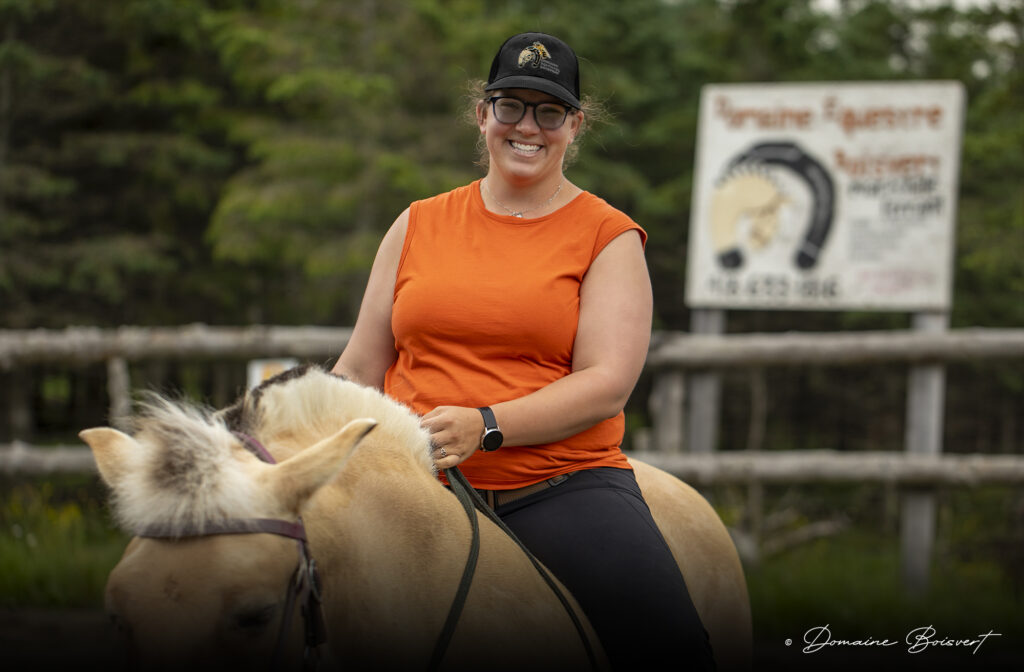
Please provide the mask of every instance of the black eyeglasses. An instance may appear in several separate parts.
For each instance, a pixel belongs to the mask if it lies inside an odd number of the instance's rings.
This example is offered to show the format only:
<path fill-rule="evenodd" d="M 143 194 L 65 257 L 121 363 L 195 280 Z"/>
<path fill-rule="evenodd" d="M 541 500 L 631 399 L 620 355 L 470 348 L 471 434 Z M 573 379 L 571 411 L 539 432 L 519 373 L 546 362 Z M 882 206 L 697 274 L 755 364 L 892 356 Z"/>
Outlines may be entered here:
<path fill-rule="evenodd" d="M 498 121 L 505 124 L 516 124 L 524 118 L 527 108 L 532 107 L 535 121 L 540 128 L 547 130 L 556 130 L 563 125 L 571 108 L 557 103 L 548 102 L 536 103 L 528 103 L 518 98 L 507 96 L 494 96 L 487 99 L 492 105 L 493 113 Z"/>

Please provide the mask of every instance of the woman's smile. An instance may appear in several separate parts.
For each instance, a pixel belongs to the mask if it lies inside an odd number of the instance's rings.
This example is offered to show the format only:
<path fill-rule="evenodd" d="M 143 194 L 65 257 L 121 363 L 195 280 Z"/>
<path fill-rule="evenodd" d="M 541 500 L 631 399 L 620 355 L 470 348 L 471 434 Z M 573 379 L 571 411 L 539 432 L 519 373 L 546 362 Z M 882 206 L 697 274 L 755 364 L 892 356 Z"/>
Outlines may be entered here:
<path fill-rule="evenodd" d="M 529 143 L 513 140 L 509 140 L 509 143 L 515 153 L 524 156 L 535 156 L 544 146 L 534 143 Z"/>

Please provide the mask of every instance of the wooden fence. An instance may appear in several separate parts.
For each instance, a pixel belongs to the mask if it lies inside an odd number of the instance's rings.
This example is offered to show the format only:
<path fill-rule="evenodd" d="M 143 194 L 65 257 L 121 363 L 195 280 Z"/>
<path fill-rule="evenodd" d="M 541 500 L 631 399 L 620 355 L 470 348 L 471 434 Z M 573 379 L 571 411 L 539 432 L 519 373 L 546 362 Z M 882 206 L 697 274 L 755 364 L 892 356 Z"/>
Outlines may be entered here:
<path fill-rule="evenodd" d="M 754 451 L 697 454 L 685 452 L 687 376 L 697 378 L 715 370 L 777 366 L 857 366 L 895 362 L 909 367 L 936 366 L 951 362 L 1024 359 L 1024 329 L 966 329 L 931 333 L 919 331 L 702 335 L 654 332 L 646 366 L 654 379 L 649 405 L 653 425 L 639 433 L 640 457 L 696 485 L 747 484 L 756 495 L 765 484 L 827 482 L 876 483 L 911 489 L 904 497 L 904 530 L 912 508 L 916 518 L 934 519 L 934 509 L 921 491 L 940 486 L 968 487 L 983 484 L 1024 484 L 1024 455 L 913 454 L 892 452 Z M 183 361 L 290 357 L 324 363 L 339 354 L 352 333 L 348 328 L 292 327 L 213 327 L 194 325 L 177 328 L 143 328 L 0 331 L 0 371 L 39 363 L 77 365 L 106 361 L 111 418 L 118 418 L 131 408 L 128 363 L 150 360 Z M 17 444 L 0 447 L 0 473 L 47 473 L 95 469 L 86 448 L 70 447 L 39 449 Z M 902 540 L 906 579 L 917 586 L 927 586 L 926 574 L 931 545 L 926 526 L 923 542 L 906 533 Z"/>
<path fill-rule="evenodd" d="M 707 484 L 730 482 L 797 482 L 839 480 L 924 485 L 971 485 L 988 482 L 1024 482 L 1024 456 L 970 455 L 970 478 L 966 477 L 964 456 L 947 455 L 911 457 L 901 453 L 868 453 L 790 452 L 687 454 L 684 444 L 686 377 L 689 373 L 728 369 L 775 366 L 855 366 L 885 363 L 911 364 L 1024 359 L 1024 329 L 965 329 L 938 333 L 904 332 L 787 333 L 710 336 L 670 332 L 654 332 L 647 363 L 654 380 L 649 405 L 653 424 L 640 438 L 644 458 L 692 482 Z M 151 360 L 183 361 L 287 357 L 323 362 L 338 355 L 352 334 L 349 328 L 255 326 L 249 327 L 214 327 L 198 325 L 166 328 L 123 327 L 118 329 L 74 328 L 59 330 L 0 330 L 0 371 L 39 363 L 77 365 L 106 362 L 112 417 L 118 417 L 132 405 L 127 363 Z M 0 472 L 62 468 L 60 455 L 73 455 L 74 447 L 35 458 L 31 446 L 0 446 Z M 68 464 L 83 464 L 80 457 L 68 458 Z"/>

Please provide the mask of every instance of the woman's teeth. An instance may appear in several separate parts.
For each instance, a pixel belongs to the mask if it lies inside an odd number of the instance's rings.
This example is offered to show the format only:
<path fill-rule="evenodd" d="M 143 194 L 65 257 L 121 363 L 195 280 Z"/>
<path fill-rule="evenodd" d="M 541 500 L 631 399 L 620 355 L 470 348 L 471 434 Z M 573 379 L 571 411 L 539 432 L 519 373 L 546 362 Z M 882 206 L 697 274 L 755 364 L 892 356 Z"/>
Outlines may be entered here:
<path fill-rule="evenodd" d="M 522 153 L 532 154 L 537 152 L 541 149 L 541 145 L 520 143 L 515 141 L 510 141 L 510 143 L 515 150 Z"/>

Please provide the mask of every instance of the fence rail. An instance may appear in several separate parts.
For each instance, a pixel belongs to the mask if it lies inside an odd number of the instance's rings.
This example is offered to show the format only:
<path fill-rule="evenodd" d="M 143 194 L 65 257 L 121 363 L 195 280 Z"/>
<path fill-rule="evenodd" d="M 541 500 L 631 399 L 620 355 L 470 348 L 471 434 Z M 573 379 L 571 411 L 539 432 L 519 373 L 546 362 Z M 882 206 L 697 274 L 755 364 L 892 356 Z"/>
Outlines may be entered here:
<path fill-rule="evenodd" d="M 193 359 L 285 357 L 314 358 L 338 355 L 351 335 L 351 328 L 259 326 L 239 327 L 218 327 L 196 324 L 180 327 L 123 327 L 115 329 L 72 327 L 61 330 L 0 330 L 0 369 L 39 363 L 87 364 L 115 359 L 134 361 L 149 359 Z"/>
<path fill-rule="evenodd" d="M 42 448 L 29 445 L 22 442 L 15 442 L 7 445 L 0 445 L 0 475 L 11 475 L 46 476 L 60 474 L 84 474 L 98 472 L 91 450 L 83 446 L 55 446 Z"/>
<path fill-rule="evenodd" d="M 731 334 L 714 336 L 669 332 L 654 332 L 647 364 L 652 369 L 701 369 L 788 365 L 855 365 L 892 362 L 912 363 L 1024 358 L 1024 329 L 983 329 L 975 328 L 936 333 L 905 331 L 873 331 L 830 333 Z M 115 329 L 72 327 L 60 330 L 0 330 L 0 369 L 39 363 L 91 363 L 117 358 L 123 360 L 287 357 L 316 358 L 338 355 L 351 336 L 351 328 L 258 326 L 240 327 L 216 327 L 199 324 L 180 327 L 123 327 Z"/>
<path fill-rule="evenodd" d="M 929 457 L 890 452 L 849 452 L 802 450 L 793 451 L 747 452 L 743 451 L 702 454 L 639 452 L 631 454 L 694 485 L 707 486 L 729 484 L 872 483 L 911 487 L 972 487 L 985 484 L 1014 485 L 1024 484 L 1024 455 L 947 454 Z M 97 469 L 91 453 L 87 447 L 59 446 L 42 448 L 16 442 L 0 446 L 0 474 L 47 475 L 65 473 L 92 473 Z"/>
<path fill-rule="evenodd" d="M 865 451 L 851 452 L 800 450 L 801 451 L 723 452 L 710 454 L 660 453 L 638 453 L 637 457 L 696 485 L 713 485 L 750 483 L 775 484 L 812 483 L 870 483 L 889 484 L 904 487 L 971 487 L 985 484 L 1024 485 L 1024 455 L 946 454 L 935 456 L 912 455 L 900 452 Z"/>
<path fill-rule="evenodd" d="M 709 369 L 789 365 L 813 365 L 846 366 L 899 362 L 908 364 L 1024 358 L 1024 329 L 984 329 L 974 328 L 932 333 L 916 331 L 871 331 L 832 333 L 793 332 L 774 334 L 731 334 L 718 336 L 671 333 L 655 334 L 647 362 L 649 368 Z"/>

